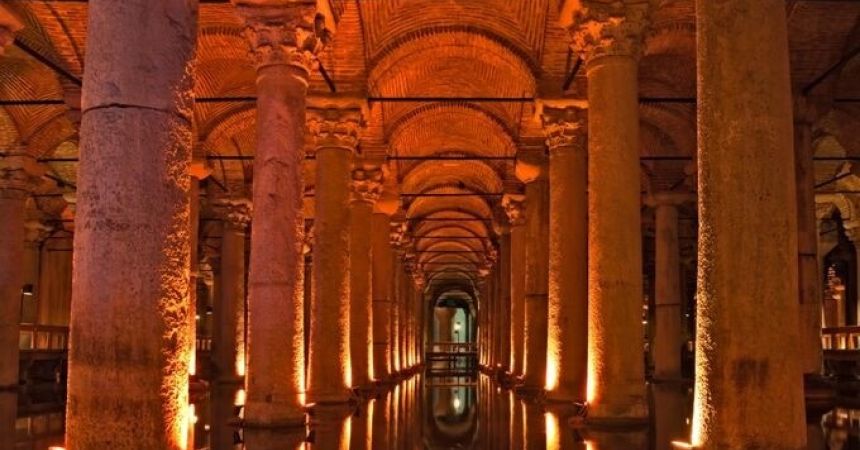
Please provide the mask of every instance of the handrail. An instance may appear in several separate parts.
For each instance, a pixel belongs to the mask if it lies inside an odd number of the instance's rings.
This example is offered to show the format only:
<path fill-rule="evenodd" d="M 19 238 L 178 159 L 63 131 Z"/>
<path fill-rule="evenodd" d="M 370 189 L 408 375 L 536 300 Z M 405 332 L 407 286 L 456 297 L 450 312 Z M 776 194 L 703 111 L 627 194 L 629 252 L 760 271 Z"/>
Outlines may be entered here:
<path fill-rule="evenodd" d="M 68 350 L 68 340 L 69 328 L 64 326 L 43 325 L 31 324 L 22 324 L 19 328 L 19 349 L 23 351 L 64 351 Z"/>
<path fill-rule="evenodd" d="M 436 353 L 440 352 L 451 353 L 456 353 L 477 352 L 477 344 L 473 342 L 433 342 L 428 344 L 426 351 L 429 353 Z"/>
<path fill-rule="evenodd" d="M 843 327 L 828 327 L 822 329 L 822 348 L 825 350 L 860 350 L 860 326 L 845 326 Z"/>

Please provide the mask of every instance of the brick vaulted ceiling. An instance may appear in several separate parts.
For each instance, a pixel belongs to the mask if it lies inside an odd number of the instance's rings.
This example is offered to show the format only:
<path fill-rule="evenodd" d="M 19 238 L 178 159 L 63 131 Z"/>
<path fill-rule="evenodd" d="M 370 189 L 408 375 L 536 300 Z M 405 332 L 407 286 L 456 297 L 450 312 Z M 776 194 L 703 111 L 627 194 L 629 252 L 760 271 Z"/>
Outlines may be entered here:
<path fill-rule="evenodd" d="M 332 2 L 337 22 L 335 37 L 319 57 L 336 88 L 335 95 L 319 72 L 312 75 L 311 96 L 337 95 L 362 98 L 447 97 L 584 98 L 586 82 L 583 69 L 567 84 L 566 79 L 576 65 L 576 55 L 569 50 L 570 35 L 561 25 L 561 0 L 339 0 Z M 428 161 L 402 159 L 434 155 L 515 156 L 519 149 L 542 142 L 534 102 L 420 101 L 402 102 L 367 101 L 365 132 L 359 148 L 366 158 L 398 157 L 389 170 L 401 193 L 496 193 L 517 189 L 512 160 Z M 68 182 L 45 190 L 30 215 L 54 219 L 63 209 L 63 202 L 56 194 L 74 189 L 78 137 L 75 114 L 69 112 L 76 102 L 85 65 L 87 0 L 4 0 L 4 5 L 26 25 L 0 62 L 0 149 L 23 149 L 46 161 L 57 179 Z M 221 156 L 253 157 L 255 145 L 255 102 L 222 100 L 231 97 L 253 98 L 255 77 L 236 7 L 225 0 L 201 0 L 195 93 L 196 154 L 209 156 L 213 170 L 211 190 L 247 196 L 253 173 L 251 160 L 217 159 Z M 655 160 L 657 156 L 694 157 L 696 148 L 695 115 L 695 25 L 693 0 L 656 0 L 640 66 L 642 150 L 644 190 L 664 190 L 690 185 L 690 160 Z M 860 18 L 860 2 L 832 0 L 786 0 L 794 89 L 807 93 L 820 107 L 815 130 L 820 154 L 860 155 Z M 488 196 L 403 197 L 403 208 L 414 233 L 430 235 L 492 236 L 491 219 L 498 211 L 498 197 Z M 487 250 L 491 245 L 489 238 L 443 240 L 435 245 L 441 249 Z M 444 257 L 464 268 L 481 262 L 464 251 L 462 256 Z M 836 163 L 818 166 L 818 179 L 825 179 L 841 168 Z M 312 192 L 314 164 L 309 160 L 306 181 Z M 443 217 L 489 220 L 419 221 Z"/>

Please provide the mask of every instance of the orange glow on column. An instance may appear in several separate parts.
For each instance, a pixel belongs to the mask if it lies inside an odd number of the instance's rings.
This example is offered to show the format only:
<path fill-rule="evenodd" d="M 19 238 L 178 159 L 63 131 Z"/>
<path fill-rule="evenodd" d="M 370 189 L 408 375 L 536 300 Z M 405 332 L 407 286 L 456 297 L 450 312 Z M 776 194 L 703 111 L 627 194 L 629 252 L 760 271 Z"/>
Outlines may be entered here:
<path fill-rule="evenodd" d="M 593 340 L 593 336 L 589 336 L 587 364 L 587 376 L 586 385 L 587 389 L 586 396 L 587 403 L 594 403 L 598 396 L 598 392 L 596 383 L 597 373 L 597 365 L 594 345 Z"/>
<path fill-rule="evenodd" d="M 546 450 L 561 450 L 558 418 L 551 412 L 544 413 L 546 433 Z"/>
<path fill-rule="evenodd" d="M 551 322 L 549 329 L 549 338 L 547 344 L 547 359 L 546 374 L 545 389 L 548 391 L 552 391 L 558 387 L 559 374 L 559 354 L 558 331 L 553 331 L 553 329 L 558 327 Z"/>

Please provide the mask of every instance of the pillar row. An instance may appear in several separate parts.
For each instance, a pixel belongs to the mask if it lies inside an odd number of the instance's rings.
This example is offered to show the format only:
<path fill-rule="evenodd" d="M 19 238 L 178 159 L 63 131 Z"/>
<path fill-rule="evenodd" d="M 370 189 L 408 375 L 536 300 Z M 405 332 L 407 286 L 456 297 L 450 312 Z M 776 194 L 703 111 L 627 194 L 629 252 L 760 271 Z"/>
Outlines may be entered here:
<path fill-rule="evenodd" d="M 372 312 L 374 377 L 378 380 L 384 380 L 392 374 L 391 357 L 391 338 L 390 334 L 392 301 L 391 296 L 391 273 L 393 262 L 393 252 L 389 244 L 390 234 L 390 214 L 378 203 L 372 217 L 371 231 L 372 257 Z"/>

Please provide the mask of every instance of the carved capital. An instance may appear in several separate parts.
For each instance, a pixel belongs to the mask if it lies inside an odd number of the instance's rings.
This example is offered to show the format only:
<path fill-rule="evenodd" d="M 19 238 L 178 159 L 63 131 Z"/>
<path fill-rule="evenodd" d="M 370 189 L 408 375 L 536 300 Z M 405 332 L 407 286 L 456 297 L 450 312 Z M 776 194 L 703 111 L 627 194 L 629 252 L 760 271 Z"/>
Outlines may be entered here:
<path fill-rule="evenodd" d="M 573 106 L 561 108 L 548 106 L 544 106 L 541 115 L 541 121 L 546 139 L 546 145 L 551 152 L 556 149 L 574 147 L 586 150 L 585 140 L 587 125 L 587 110 L 583 108 Z"/>
<path fill-rule="evenodd" d="M 407 222 L 403 221 L 392 221 L 390 229 L 390 242 L 395 251 L 399 253 L 403 256 L 407 253 L 412 246 L 413 242 L 413 239 L 409 232 Z"/>
<path fill-rule="evenodd" d="M 341 148 L 353 151 L 357 148 L 362 124 L 361 110 L 354 108 L 344 109 L 340 108 L 308 108 L 306 115 L 308 128 L 312 135 L 314 148 Z"/>
<path fill-rule="evenodd" d="M 50 236 L 53 231 L 53 228 L 38 220 L 29 220 L 24 224 L 25 230 L 25 240 L 27 243 L 36 244 L 40 243 Z"/>
<path fill-rule="evenodd" d="M 649 1 L 633 0 L 618 0 L 606 3 L 595 0 L 582 0 L 582 8 L 573 13 L 573 21 L 570 30 L 573 50 L 577 52 L 584 61 L 589 62 L 603 56 L 629 56 L 637 59 L 641 56 L 642 50 L 643 33 L 647 27 L 650 5 Z"/>
<path fill-rule="evenodd" d="M 271 7 L 251 6 L 239 1 L 237 9 L 244 18 L 246 23 L 244 34 L 249 43 L 251 55 L 258 69 L 273 65 L 288 65 L 302 70 L 307 74 L 316 68 L 318 63 L 316 55 L 329 39 L 329 33 L 325 28 L 325 19 L 317 14 L 315 2 L 295 2 L 285 7 Z"/>
<path fill-rule="evenodd" d="M 252 205 L 251 201 L 245 198 L 222 198 L 216 200 L 214 206 L 215 211 L 224 221 L 226 226 L 241 231 L 245 231 L 252 220 Z"/>
<path fill-rule="evenodd" d="M 24 198 L 35 189 L 40 181 L 42 176 L 45 172 L 44 167 L 40 166 L 32 156 L 22 153 L 12 153 L 10 154 L 0 154 L 0 197 L 5 198 Z"/>
<path fill-rule="evenodd" d="M 526 199 L 525 195 L 517 194 L 505 194 L 502 198 L 501 204 L 511 226 L 519 226 L 525 224 L 526 220 L 525 207 Z"/>
<path fill-rule="evenodd" d="M 4 5 L 0 5 L 0 57 L 5 53 L 5 48 L 9 46 L 14 42 L 15 34 L 18 31 L 23 28 L 23 23 Z"/>
<path fill-rule="evenodd" d="M 354 201 L 362 201 L 370 203 L 375 203 L 380 197 L 383 191 L 383 173 L 380 167 L 367 166 L 365 167 L 357 167 L 352 172 L 352 181 L 351 186 Z"/>

